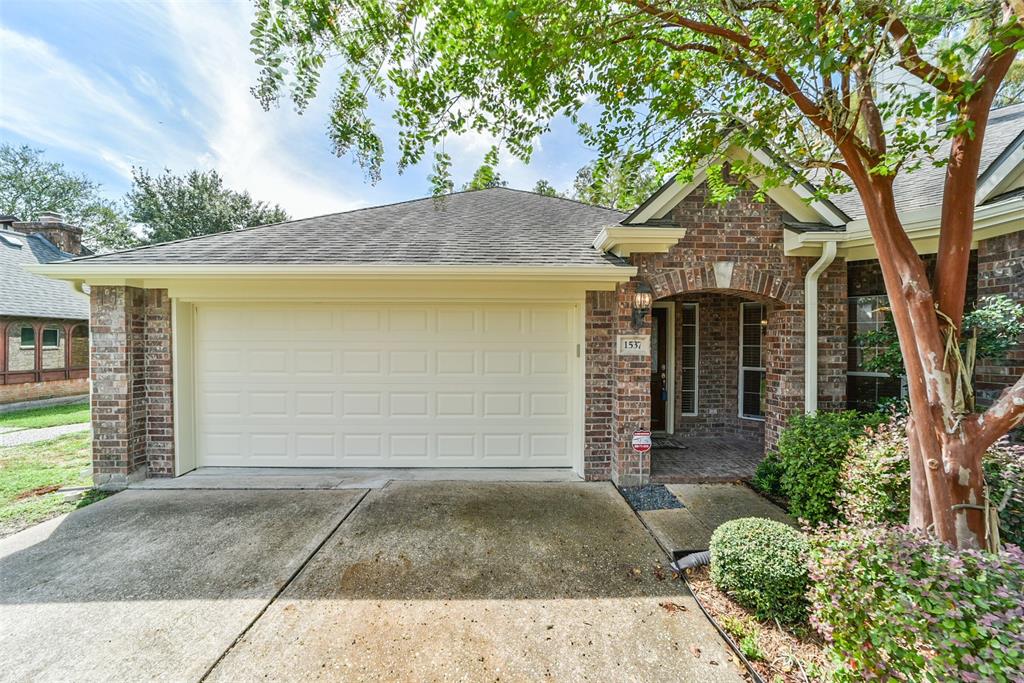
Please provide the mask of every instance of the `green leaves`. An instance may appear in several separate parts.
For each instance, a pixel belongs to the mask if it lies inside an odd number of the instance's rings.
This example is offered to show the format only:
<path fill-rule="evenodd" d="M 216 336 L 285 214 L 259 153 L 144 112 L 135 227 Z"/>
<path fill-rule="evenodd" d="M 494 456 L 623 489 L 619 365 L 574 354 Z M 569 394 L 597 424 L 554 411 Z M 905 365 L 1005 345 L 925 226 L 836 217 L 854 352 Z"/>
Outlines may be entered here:
<path fill-rule="evenodd" d="M 85 176 L 72 173 L 59 163 L 46 161 L 41 150 L 23 146 L 19 147 L 3 144 L 0 148 L 0 213 L 15 215 L 24 220 L 34 220 L 41 211 L 55 211 L 61 213 L 67 222 L 83 228 L 83 242 L 92 250 L 105 250 L 130 247 L 137 243 L 137 239 L 115 204 L 101 195 L 99 185 Z"/>
<path fill-rule="evenodd" d="M 143 227 L 145 243 L 157 243 L 284 221 L 289 218 L 282 208 L 254 200 L 247 192 L 236 192 L 224 187 L 222 179 L 216 171 L 191 171 L 180 176 L 168 172 L 155 176 L 141 169 L 133 169 L 133 186 L 125 198 L 128 218 Z"/>

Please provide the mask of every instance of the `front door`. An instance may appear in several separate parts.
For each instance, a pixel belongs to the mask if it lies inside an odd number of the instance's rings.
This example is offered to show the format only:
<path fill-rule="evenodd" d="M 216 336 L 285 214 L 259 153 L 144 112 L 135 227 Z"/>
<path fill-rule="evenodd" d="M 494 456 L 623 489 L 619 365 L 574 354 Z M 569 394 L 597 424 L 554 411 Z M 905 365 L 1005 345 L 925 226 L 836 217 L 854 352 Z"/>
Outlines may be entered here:
<path fill-rule="evenodd" d="M 667 375 L 668 349 L 668 308 L 653 308 L 651 312 L 652 318 L 651 361 L 651 431 L 665 431 L 667 427 L 666 418 L 666 407 L 668 399 L 668 379 Z"/>

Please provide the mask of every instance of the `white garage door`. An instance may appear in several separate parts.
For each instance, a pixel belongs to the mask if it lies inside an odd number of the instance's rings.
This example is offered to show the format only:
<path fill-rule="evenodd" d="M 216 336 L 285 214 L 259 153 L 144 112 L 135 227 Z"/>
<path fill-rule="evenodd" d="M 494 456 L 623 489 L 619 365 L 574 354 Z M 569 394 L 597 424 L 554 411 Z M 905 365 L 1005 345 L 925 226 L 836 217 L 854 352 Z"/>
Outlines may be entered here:
<path fill-rule="evenodd" d="M 203 304 L 196 307 L 196 389 L 197 449 L 200 466 L 378 467 L 572 467 L 578 404 L 575 316 L 572 305 L 445 304 L 441 305 L 356 304 L 334 305 L 270 304 L 253 305 Z"/>

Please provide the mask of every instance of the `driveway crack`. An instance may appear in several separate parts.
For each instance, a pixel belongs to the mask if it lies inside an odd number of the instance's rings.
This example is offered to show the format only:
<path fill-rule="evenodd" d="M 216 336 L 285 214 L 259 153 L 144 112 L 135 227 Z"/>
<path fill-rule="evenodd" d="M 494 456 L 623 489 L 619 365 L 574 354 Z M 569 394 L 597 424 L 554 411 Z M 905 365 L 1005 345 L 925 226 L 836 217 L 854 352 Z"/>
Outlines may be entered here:
<path fill-rule="evenodd" d="M 223 651 L 198 680 L 198 683 L 203 683 L 230 652 L 233 648 L 239 644 L 253 627 L 284 592 L 304 570 L 311 561 L 337 532 L 344 523 L 361 504 L 371 489 L 366 489 L 338 522 L 323 538 L 267 602 L 249 622 L 229 646 Z"/>

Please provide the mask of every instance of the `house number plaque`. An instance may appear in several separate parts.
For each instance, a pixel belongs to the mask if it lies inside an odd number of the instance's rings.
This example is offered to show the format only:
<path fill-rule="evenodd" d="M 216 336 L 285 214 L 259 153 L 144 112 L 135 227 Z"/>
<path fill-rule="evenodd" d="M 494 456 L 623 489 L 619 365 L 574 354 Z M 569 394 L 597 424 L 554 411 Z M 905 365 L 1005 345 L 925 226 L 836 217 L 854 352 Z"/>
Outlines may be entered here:
<path fill-rule="evenodd" d="M 625 356 L 642 356 L 649 355 L 651 351 L 651 337 L 648 335 L 617 335 L 617 354 Z"/>

